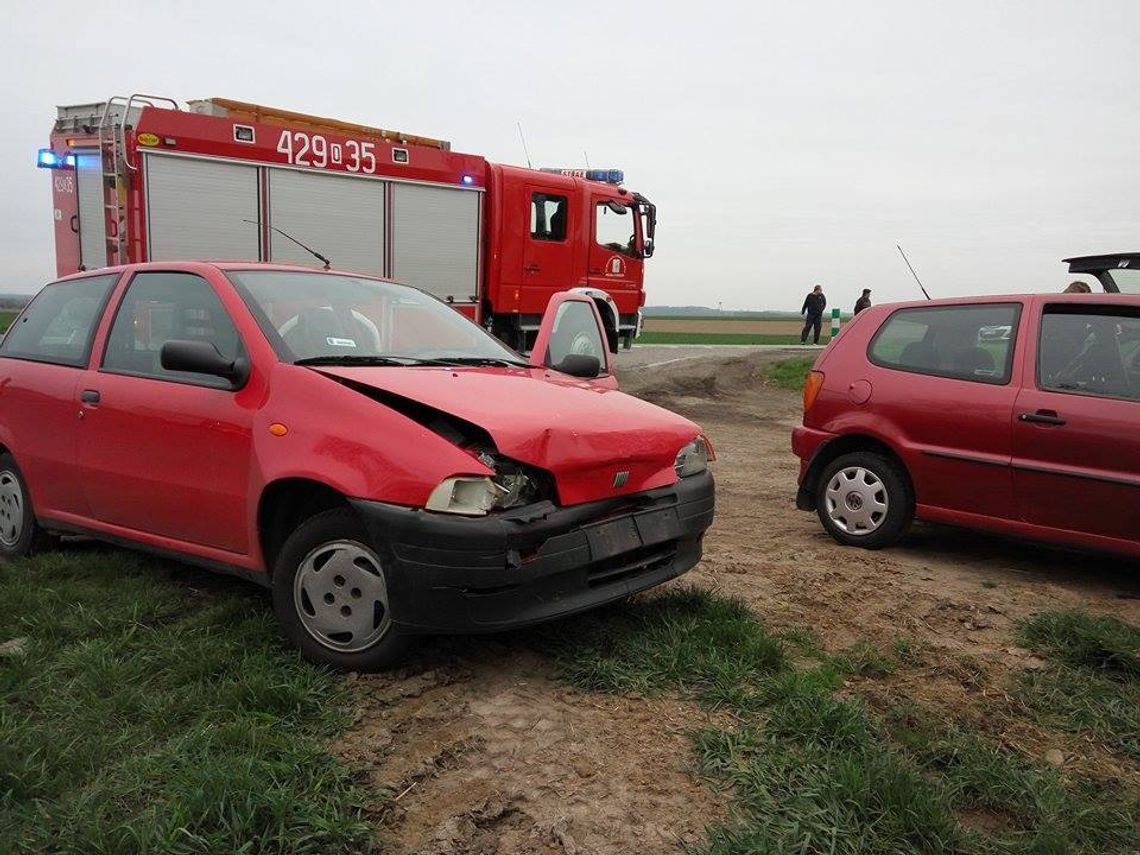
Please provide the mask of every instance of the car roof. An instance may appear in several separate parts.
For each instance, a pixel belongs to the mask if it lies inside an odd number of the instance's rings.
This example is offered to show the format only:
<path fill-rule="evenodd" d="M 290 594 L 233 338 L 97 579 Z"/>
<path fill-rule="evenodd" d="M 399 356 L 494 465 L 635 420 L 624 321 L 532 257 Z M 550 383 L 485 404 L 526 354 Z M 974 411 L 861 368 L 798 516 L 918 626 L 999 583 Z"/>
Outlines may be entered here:
<path fill-rule="evenodd" d="M 332 269 L 328 270 L 302 265 L 247 261 L 227 260 L 172 260 L 135 263 L 97 268 L 78 272 L 52 281 L 65 281 L 78 278 L 111 274 L 119 275 L 125 272 L 154 271 L 178 271 L 204 273 L 210 270 L 226 271 L 257 270 L 351 276 L 401 284 L 387 278 L 370 274 Z"/>
<path fill-rule="evenodd" d="M 943 306 L 1013 303 L 1027 303 L 1044 301 L 1053 302 L 1129 302 L 1140 303 L 1140 294 L 1130 294 L 1095 292 L 1091 293 L 1062 293 L 1058 291 L 1011 294 L 964 296 L 926 300 L 918 300 L 879 304 L 873 308 L 881 311 L 885 309 L 892 311 L 903 308 L 929 308 Z"/>

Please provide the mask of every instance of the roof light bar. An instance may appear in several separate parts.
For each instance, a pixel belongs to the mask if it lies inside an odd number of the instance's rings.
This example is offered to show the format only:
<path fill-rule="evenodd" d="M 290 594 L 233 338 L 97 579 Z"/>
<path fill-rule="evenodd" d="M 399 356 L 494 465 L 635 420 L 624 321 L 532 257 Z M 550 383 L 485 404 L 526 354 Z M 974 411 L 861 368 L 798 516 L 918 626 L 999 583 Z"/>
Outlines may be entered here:
<path fill-rule="evenodd" d="M 539 171 L 549 173 L 558 174 L 590 180 L 613 184 L 621 184 L 624 180 L 624 171 L 619 169 L 583 169 L 561 168 L 543 168 Z"/>

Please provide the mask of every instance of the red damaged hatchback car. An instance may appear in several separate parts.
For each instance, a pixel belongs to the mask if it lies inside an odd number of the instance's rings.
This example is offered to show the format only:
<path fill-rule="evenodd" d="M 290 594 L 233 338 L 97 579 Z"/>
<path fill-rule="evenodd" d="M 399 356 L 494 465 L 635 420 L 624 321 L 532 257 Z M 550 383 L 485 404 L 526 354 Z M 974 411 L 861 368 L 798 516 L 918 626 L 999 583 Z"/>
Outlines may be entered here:
<path fill-rule="evenodd" d="M 946 300 L 875 307 L 859 314 L 819 357 L 805 387 L 803 424 L 793 432 L 793 449 L 802 462 L 797 506 L 816 511 L 825 529 L 840 543 L 873 547 L 889 546 L 903 534 L 913 517 L 1009 534 L 1066 546 L 1140 555 L 1140 294 L 1048 294 Z"/>
<path fill-rule="evenodd" d="M 133 265 L 73 276 L 46 286 L 24 310 L 0 344 L 0 559 L 24 556 L 60 534 L 79 533 L 245 575 L 269 586 L 285 633 L 309 659 L 355 670 L 382 667 L 398 659 L 407 638 L 415 633 L 495 630 L 538 622 L 610 602 L 676 577 L 697 563 L 715 505 L 707 444 L 695 423 L 617 391 L 606 334 L 592 297 L 568 291 L 553 297 L 529 362 L 445 304 L 411 287 L 362 276 L 272 265 L 187 263 Z"/>

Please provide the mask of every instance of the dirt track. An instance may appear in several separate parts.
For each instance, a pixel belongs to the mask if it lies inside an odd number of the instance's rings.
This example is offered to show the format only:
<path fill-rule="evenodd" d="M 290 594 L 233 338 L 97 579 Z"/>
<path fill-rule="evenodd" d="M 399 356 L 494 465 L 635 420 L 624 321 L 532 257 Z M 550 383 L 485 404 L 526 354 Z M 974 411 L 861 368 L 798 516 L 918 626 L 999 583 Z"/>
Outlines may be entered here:
<path fill-rule="evenodd" d="M 757 365 L 779 353 L 754 353 L 741 357 L 708 356 L 623 374 L 623 388 L 700 421 L 715 443 L 718 508 L 703 562 L 682 580 L 744 598 L 771 627 L 807 627 L 833 651 L 864 639 L 885 650 L 902 635 L 924 650 L 925 667 L 883 680 L 849 686 L 873 706 L 887 707 L 905 696 L 981 729 L 997 740 L 1036 756 L 1060 747 L 1072 768 L 1124 778 L 1136 774 L 1079 739 L 1041 731 L 1007 713 L 1012 702 L 1002 690 L 1012 672 L 1041 664 L 1012 641 L 1015 620 L 1039 610 L 1076 605 L 1140 622 L 1140 566 L 1109 558 L 1078 556 L 955 530 L 916 525 L 901 548 L 876 553 L 841 548 L 823 533 L 816 519 L 792 507 L 797 463 L 789 449 L 789 431 L 798 418 L 799 395 L 766 387 L 756 379 Z M 692 774 L 688 732 L 708 720 L 708 713 L 675 698 L 636 699 L 578 692 L 553 679 L 549 664 L 514 635 L 501 638 L 440 639 L 427 642 L 413 666 L 398 674 L 357 678 L 357 722 L 335 748 L 353 767 L 367 767 L 369 784 L 400 798 L 371 815 L 384 842 L 398 853 L 535 852 L 541 853 L 680 852 L 728 809 L 728 795 L 714 792 Z"/>

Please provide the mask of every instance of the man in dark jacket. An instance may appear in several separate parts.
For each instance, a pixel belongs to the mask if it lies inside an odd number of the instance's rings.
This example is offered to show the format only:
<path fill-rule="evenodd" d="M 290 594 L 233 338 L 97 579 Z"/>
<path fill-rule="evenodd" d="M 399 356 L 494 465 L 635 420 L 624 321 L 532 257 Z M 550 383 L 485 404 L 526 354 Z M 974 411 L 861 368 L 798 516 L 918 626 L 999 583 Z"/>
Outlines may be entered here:
<path fill-rule="evenodd" d="M 809 331 L 814 328 L 814 343 L 819 344 L 823 313 L 826 307 L 826 298 L 823 293 L 821 285 L 816 284 L 812 292 L 806 296 L 801 312 L 805 319 L 805 323 L 801 335 L 801 344 L 805 344 Z"/>
<path fill-rule="evenodd" d="M 871 298 L 870 300 L 871 289 L 865 288 L 862 292 L 862 296 L 857 301 L 854 307 L 854 314 L 857 315 L 858 313 L 871 306 Z"/>

